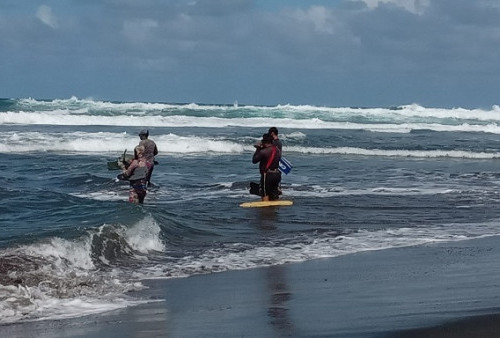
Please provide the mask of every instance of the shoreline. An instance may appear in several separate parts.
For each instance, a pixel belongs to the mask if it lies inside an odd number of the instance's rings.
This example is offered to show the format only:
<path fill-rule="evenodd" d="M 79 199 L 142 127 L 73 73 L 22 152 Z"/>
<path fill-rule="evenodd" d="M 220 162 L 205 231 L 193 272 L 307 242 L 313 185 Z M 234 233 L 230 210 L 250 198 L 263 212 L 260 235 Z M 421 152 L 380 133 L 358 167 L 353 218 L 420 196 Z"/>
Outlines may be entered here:
<path fill-rule="evenodd" d="M 350 255 L 277 266 L 194 276 L 180 279 L 157 279 L 143 281 L 149 288 L 136 294 L 154 302 L 100 314 L 76 318 L 17 323 L 0 326 L 0 337 L 107 337 L 111 336 L 134 337 L 236 337 L 317 336 L 342 337 L 408 337 L 453 336 L 453 331 L 463 337 L 493 334 L 500 335 L 500 270 L 496 267 L 500 259 L 500 237 L 488 237 L 471 240 L 365 252 Z"/>

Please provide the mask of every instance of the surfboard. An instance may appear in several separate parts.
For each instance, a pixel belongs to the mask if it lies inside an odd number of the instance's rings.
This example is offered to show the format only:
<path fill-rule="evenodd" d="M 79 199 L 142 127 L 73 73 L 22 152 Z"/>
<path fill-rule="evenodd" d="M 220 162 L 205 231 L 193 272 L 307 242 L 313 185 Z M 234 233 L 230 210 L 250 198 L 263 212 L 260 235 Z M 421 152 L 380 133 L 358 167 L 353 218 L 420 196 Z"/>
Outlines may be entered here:
<path fill-rule="evenodd" d="M 261 207 L 280 206 L 288 206 L 293 205 L 293 201 L 289 200 L 284 200 L 266 201 L 257 201 L 247 202 L 240 204 L 240 207 L 250 208 L 255 207 Z"/>

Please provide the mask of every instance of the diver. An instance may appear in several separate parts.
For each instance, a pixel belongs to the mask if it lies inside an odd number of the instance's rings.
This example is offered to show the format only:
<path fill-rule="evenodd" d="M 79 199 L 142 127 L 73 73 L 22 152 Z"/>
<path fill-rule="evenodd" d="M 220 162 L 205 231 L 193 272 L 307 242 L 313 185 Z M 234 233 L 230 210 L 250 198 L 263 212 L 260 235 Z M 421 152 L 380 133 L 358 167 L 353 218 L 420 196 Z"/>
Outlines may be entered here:
<path fill-rule="evenodd" d="M 141 130 L 138 134 L 141 140 L 139 145 L 144 147 L 144 157 L 147 162 L 148 168 L 148 175 L 146 179 L 148 187 L 152 185 L 150 181 L 152 173 L 154 169 L 155 161 L 155 157 L 158 153 L 157 147 L 154 141 L 148 139 L 149 135 L 149 130 Z"/>
<path fill-rule="evenodd" d="M 259 163 L 259 169 L 261 174 L 260 185 L 260 195 L 263 201 L 279 200 L 279 186 L 281 179 L 281 174 L 279 170 L 279 161 L 281 153 L 277 146 L 273 144 L 273 137 L 268 133 L 263 135 L 262 141 L 258 144 L 254 145 L 256 149 L 252 159 L 252 163 Z"/>

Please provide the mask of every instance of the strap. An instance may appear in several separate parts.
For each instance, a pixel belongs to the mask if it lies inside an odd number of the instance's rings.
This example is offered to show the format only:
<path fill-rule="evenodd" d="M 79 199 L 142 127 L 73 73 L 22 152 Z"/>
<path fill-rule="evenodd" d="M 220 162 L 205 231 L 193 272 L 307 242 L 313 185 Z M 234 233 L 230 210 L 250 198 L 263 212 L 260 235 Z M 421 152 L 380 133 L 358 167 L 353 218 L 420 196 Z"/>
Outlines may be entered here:
<path fill-rule="evenodd" d="M 273 147 L 271 155 L 267 163 L 264 171 L 267 171 L 270 167 L 275 157 L 277 151 L 277 147 L 274 145 L 273 144 L 272 149 Z"/>

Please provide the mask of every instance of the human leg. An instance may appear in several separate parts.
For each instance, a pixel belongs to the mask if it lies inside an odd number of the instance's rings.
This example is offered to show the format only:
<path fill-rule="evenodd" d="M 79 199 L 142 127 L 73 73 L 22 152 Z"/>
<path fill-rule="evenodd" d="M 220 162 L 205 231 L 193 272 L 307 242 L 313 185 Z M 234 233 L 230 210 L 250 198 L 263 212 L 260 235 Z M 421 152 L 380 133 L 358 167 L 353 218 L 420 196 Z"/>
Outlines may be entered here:
<path fill-rule="evenodd" d="M 279 187 L 281 179 L 281 176 L 279 172 L 271 172 L 266 174 L 266 190 L 269 200 L 278 200 L 279 198 L 280 192 Z"/>

